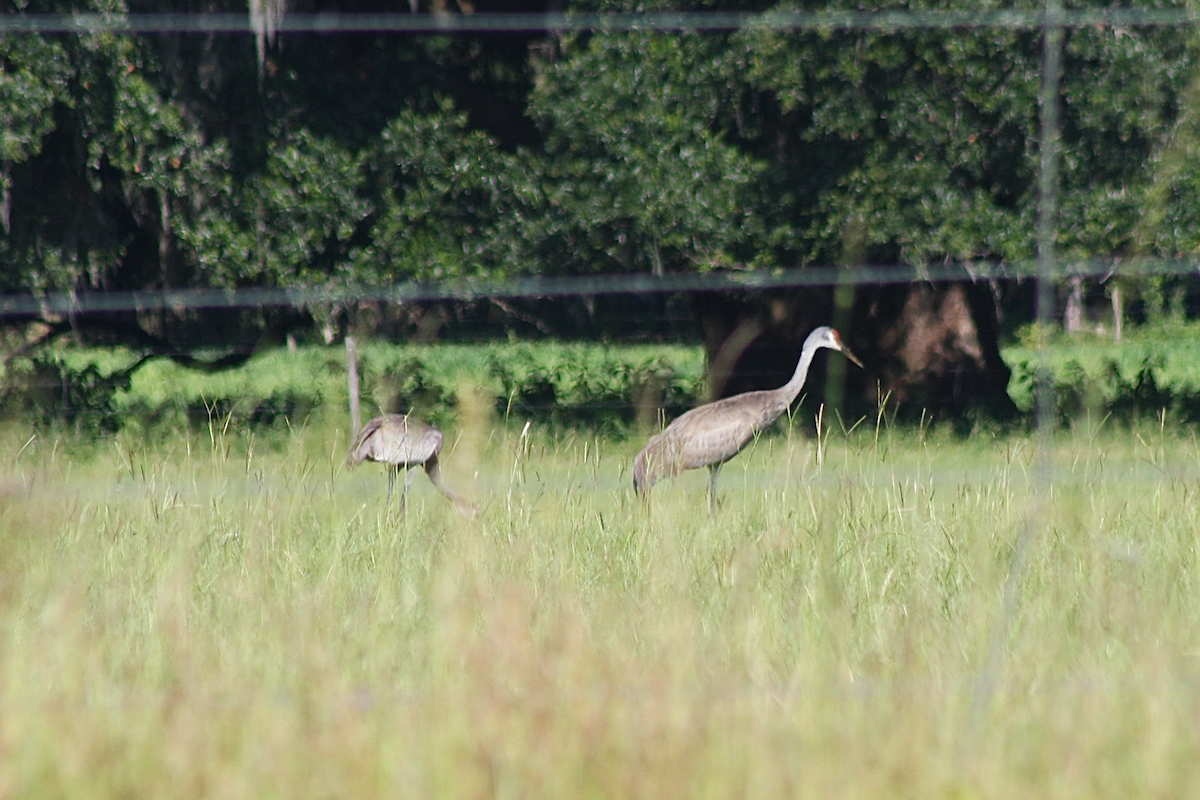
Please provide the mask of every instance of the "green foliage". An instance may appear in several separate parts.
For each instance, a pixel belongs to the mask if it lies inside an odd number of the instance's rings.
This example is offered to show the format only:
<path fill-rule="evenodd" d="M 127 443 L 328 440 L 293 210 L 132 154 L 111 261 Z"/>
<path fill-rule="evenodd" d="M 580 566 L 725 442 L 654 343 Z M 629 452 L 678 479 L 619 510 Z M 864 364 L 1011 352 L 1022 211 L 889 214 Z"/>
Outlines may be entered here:
<path fill-rule="evenodd" d="M 921 262 L 934 258 L 1018 257 L 1027 255 L 1029 228 L 1027 215 L 1033 171 L 1029 144 L 1036 135 L 1037 37 L 1033 34 L 986 31 L 782 33 L 747 32 L 750 76 L 756 86 L 777 96 L 786 117 L 797 128 L 798 148 L 789 155 L 790 183 L 803 190 L 784 195 L 798 222 L 807 217 L 802 257 L 828 263 L 842 259 Z M 864 230 L 866 252 L 843 254 L 843 241 L 852 227 Z"/>
<path fill-rule="evenodd" d="M 734 34 L 623 33 L 565 37 L 530 61 L 527 49 L 464 38 L 379 39 L 368 53 L 358 40 L 296 41 L 273 55 L 261 77 L 253 48 L 222 40 L 209 52 L 131 36 L 14 37 L 0 56 L 0 185 L 12 189 L 12 227 L 0 240 L 7 288 L 59 289 L 420 279 L 541 272 L 685 270 L 717 266 L 1028 257 L 1033 250 L 1040 46 L 1037 33 L 1005 30 L 787 32 L 753 29 Z M 1137 252 L 1171 255 L 1195 251 L 1200 235 L 1196 206 L 1195 51 L 1187 28 L 1072 29 L 1066 38 L 1060 246 L 1071 258 Z M 538 126 L 535 133 L 496 137 L 466 107 L 491 85 Z M 390 69 L 350 87 L 333 63 L 338 59 L 377 61 Z M 820 2 L 807 10 L 844 8 L 842 2 Z"/>
<path fill-rule="evenodd" d="M 102 370 L 97 364 L 69 358 L 60 352 L 43 352 L 29 359 L 19 360 L 6 368 L 3 378 L 4 389 L 0 396 L 0 407 L 8 416 L 29 418 L 44 429 L 59 427 L 73 431 L 77 437 L 92 438 L 117 431 L 121 426 L 121 397 L 130 390 L 132 381 L 130 373 L 122 369 Z"/>
<path fill-rule="evenodd" d="M 30 138 L 24 146 L 8 146 L 4 171 L 12 188 L 11 219 L 0 242 L 0 256 L 7 266 L 2 279 L 8 291 L 145 286 L 148 277 L 135 255 L 159 220 L 159 194 L 180 186 L 179 171 L 185 159 L 202 146 L 194 124 L 187 122 L 179 107 L 160 94 L 161 75 L 144 39 L 103 34 L 56 40 L 54 44 L 32 37 L 18 37 L 18 45 L 2 52 L 7 61 L 27 50 L 47 58 L 39 91 L 7 96 L 2 113 Z M 109 216 L 110 210 L 124 204 L 124 215 Z M 17 118 L 39 121 L 20 125 Z"/>
<path fill-rule="evenodd" d="M 622 430 L 634 421 L 639 401 L 664 406 L 674 415 L 695 404 L 702 395 L 704 383 L 703 358 L 698 348 L 647 345 L 614 347 L 582 343 L 515 343 L 394 347 L 374 344 L 363 351 L 364 393 L 380 411 L 414 410 L 437 422 L 451 422 L 460 391 L 468 390 L 483 394 L 501 420 L 520 419 L 597 429 Z M 653 377 L 653 397 L 642 399 Z"/>
<path fill-rule="evenodd" d="M 361 395 L 365 415 L 410 410 L 436 424 L 451 425 L 458 416 L 458 398 L 463 391 L 479 393 L 500 420 L 526 420 L 597 430 L 626 431 L 632 423 L 655 424 L 653 410 L 662 406 L 671 417 L 696 404 L 704 390 L 703 358 L 698 348 L 647 345 L 614 347 L 582 343 L 491 343 L 482 345 L 406 345 L 366 344 L 359 352 Z M 37 383 L 9 376 L 11 411 L 35 416 L 41 424 L 67 423 L 87 433 L 111 432 L 122 426 L 154 433 L 182 425 L 204 430 L 213 419 L 236 428 L 281 429 L 321 419 L 348 420 L 346 357 L 343 348 L 305 347 L 292 354 L 282 349 L 265 352 L 241 367 L 217 373 L 197 373 L 166 360 L 149 361 L 129 376 L 124 373 L 137 360 L 128 350 L 64 349 L 49 352 L 50 362 L 17 360 L 17 372 L 39 375 Z"/>
<path fill-rule="evenodd" d="M 10 36 L 0 46 L 0 292 L 363 283 L 527 274 L 701 270 L 715 267 L 1026 258 L 1032 255 L 1038 151 L 1039 33 L 1004 29 L 779 32 L 757 27 L 734 33 L 598 33 L 557 37 L 530 50 L 531 36 L 290 36 L 260 65 L 246 37 Z M 1059 246 L 1068 258 L 1122 255 L 1188 256 L 1200 249 L 1200 82 L 1195 35 L 1187 26 L 1071 29 L 1065 38 Z M 201 347 L 203 327 L 183 313 L 113 316 L 108 333 L 134 343 L 151 335 L 179 352 Z M 1141 292 L 1154 316 L 1178 315 L 1170 291 L 1149 281 Z M 95 9 L 123 14 L 124 0 L 74 4 L 45 0 L 37 10 Z M 562 393 L 557 376 L 545 374 L 541 392 L 512 394 L 526 406 Z M 774 6 L 814 10 L 858 8 L 853 2 L 824 1 Z M 243 318 L 247 341 L 270 325 L 268 314 Z M 568 9 L 634 7 L 607 1 L 568 4 Z M 885 8 L 926 8 L 921 0 L 889 0 Z M 717 6 L 655 2 L 653 8 Z M 937 8 L 981 8 L 955 0 Z M 337 312 L 310 308 L 310 319 Z"/>
<path fill-rule="evenodd" d="M 565 41 L 562 57 L 541 68 L 529 108 L 545 130 L 549 214 L 539 238 L 575 270 L 656 271 L 726 266 L 739 262 L 737 256 L 762 230 L 755 209 L 753 186 L 761 181 L 765 166 L 726 141 L 721 129 L 722 105 L 729 100 L 734 66 L 720 37 L 634 33 L 585 37 Z"/>
<path fill-rule="evenodd" d="M 489 358 L 489 376 L 500 385 L 495 393 L 497 411 L 504 415 L 594 428 L 605 427 L 621 429 L 633 421 L 638 404 L 650 403 L 654 408 L 663 407 L 671 417 L 694 405 L 703 394 L 704 373 L 697 349 L 691 348 L 647 346 L 614 348 L 573 346 L 549 348 L 541 344 L 510 346 L 494 351 Z M 647 389 L 653 393 L 652 397 L 643 396 Z"/>
<path fill-rule="evenodd" d="M 1165 412 L 1173 423 L 1200 423 L 1200 369 L 1194 357 L 1200 326 L 1178 322 L 1170 324 L 1130 330 L 1119 345 L 1112 342 L 1111 337 L 1098 335 L 1053 336 L 1047 332 L 1036 334 L 1032 325 L 1022 337 L 1020 344 L 1002 351 L 1006 362 L 1013 370 L 1008 393 L 1021 408 L 1031 409 L 1039 360 L 1043 358 L 1052 383 L 1056 409 L 1063 421 L 1099 420 L 1110 414 L 1117 419 L 1157 418 Z"/>
<path fill-rule="evenodd" d="M 372 208 L 359 192 L 362 158 L 329 140 L 319 139 L 301 128 L 270 143 L 264 167 L 239 184 L 223 181 L 225 191 L 215 195 L 193 224 L 178 232 L 179 238 L 195 255 L 199 275 L 205 284 L 223 286 L 243 284 L 275 285 L 320 283 L 344 274 L 353 236 Z"/>
<path fill-rule="evenodd" d="M 54 126 L 51 110 L 56 96 L 63 92 L 67 75 L 62 49 L 59 44 L 36 37 L 12 37 L 0 53 L 0 164 L 8 165 L 26 160 L 40 151 L 41 140 Z M 0 188 L 8 189 L 6 170 L 0 174 Z"/>
<path fill-rule="evenodd" d="M 475 392 L 500 420 L 512 423 L 527 421 L 569 429 L 619 432 L 658 425 L 660 408 L 668 420 L 701 402 L 705 395 L 704 359 L 699 347 L 540 342 L 497 342 L 480 344 L 360 345 L 359 361 L 364 415 L 410 410 L 439 425 L 454 426 L 459 415 L 459 399 L 464 391 Z M 58 423 L 89 436 L 127 428 L 151 432 L 182 425 L 204 430 L 214 418 L 231 426 L 281 430 L 319 420 L 344 421 L 348 406 L 345 351 L 340 347 L 310 346 L 292 353 L 280 348 L 266 351 L 239 368 L 216 373 L 198 373 L 163 359 L 149 361 L 129 376 L 124 373 L 138 358 L 127 350 L 61 348 L 30 359 L 17 359 L 7 376 L 6 410 L 52 427 Z M 1101 336 L 1062 336 L 1027 325 L 1017 343 L 1002 352 L 1013 373 L 1008 391 L 1020 408 L 1030 410 L 1040 349 L 1044 346 L 1058 410 L 1063 420 L 1157 418 L 1164 409 L 1173 421 L 1200 424 L 1200 370 L 1192 356 L 1200 329 L 1178 321 L 1172 325 L 1131 329 L 1120 346 Z"/>
<path fill-rule="evenodd" d="M 353 255 L 353 276 L 369 282 L 442 279 L 469 276 L 497 276 L 531 271 L 533 265 L 524 244 L 524 229 L 540 211 L 542 193 L 525 158 L 498 150 L 496 142 L 480 131 L 468 129 L 465 116 L 443 101 L 436 112 L 422 115 L 407 109 L 384 128 L 366 166 L 374 186 L 373 222 L 365 245 Z"/>
<path fill-rule="evenodd" d="M 797 132 L 797 148 L 788 154 L 789 184 L 806 190 L 781 197 L 798 220 L 811 219 L 803 233 L 802 255 L 828 264 L 840 259 L 847 231 L 860 228 L 865 232 L 867 260 L 921 262 L 944 259 L 1032 257 L 1036 193 L 1040 36 L 1035 32 L 986 30 L 952 31 L 745 33 L 753 85 L 776 96 Z M 1069 31 L 1065 52 L 1060 246 L 1072 257 L 1116 254 L 1129 247 L 1141 215 L 1143 196 L 1154 179 L 1153 156 L 1178 119 L 1186 119 L 1179 101 L 1196 64 L 1187 29 L 1102 27 Z M 885 4 L 896 9 L 923 5 L 902 2 Z M 822 9 L 846 6 L 836 2 L 818 4 Z"/>
<path fill-rule="evenodd" d="M 450 68 L 463 82 L 419 80 L 461 60 L 481 65 L 496 57 L 489 46 L 470 54 L 455 44 L 427 42 L 413 46 L 392 39 L 382 60 L 405 64 L 416 80 L 398 85 L 391 69 L 349 89 L 331 58 L 363 58 L 359 40 L 297 41 L 271 56 L 268 72 L 260 76 L 254 50 L 224 36 L 194 48 L 195 41 L 104 34 L 58 38 L 24 35 L 6 40 L 0 51 L 0 257 L 6 265 L 0 290 L 129 289 L 186 286 L 272 285 L 350 280 L 376 282 L 531 269 L 519 234 L 540 196 L 527 164 L 480 131 L 467 129 L 464 114 L 445 98 L 470 84 L 519 83 L 508 68 L 473 76 Z M 124 2 L 104 3 L 106 12 L 123 13 Z M 325 107 L 307 106 L 314 97 L 324 97 Z M 374 102 L 369 112 L 353 105 Z"/>

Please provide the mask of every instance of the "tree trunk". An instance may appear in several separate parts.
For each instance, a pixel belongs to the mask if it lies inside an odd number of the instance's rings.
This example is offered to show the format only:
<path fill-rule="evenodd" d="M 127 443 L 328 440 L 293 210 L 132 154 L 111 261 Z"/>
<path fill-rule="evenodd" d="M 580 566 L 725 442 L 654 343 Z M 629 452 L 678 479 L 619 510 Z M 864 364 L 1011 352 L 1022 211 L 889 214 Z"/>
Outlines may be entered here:
<path fill-rule="evenodd" d="M 7 237 L 11 232 L 11 226 L 10 222 L 12 201 L 10 171 L 8 162 L 4 161 L 0 163 L 0 226 Z"/>

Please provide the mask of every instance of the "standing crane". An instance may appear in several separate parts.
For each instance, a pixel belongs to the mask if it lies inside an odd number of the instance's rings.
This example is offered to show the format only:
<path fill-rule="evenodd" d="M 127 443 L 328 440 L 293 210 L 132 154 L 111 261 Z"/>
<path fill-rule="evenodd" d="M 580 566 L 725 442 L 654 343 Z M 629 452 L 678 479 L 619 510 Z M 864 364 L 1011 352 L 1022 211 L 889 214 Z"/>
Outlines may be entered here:
<path fill-rule="evenodd" d="M 710 514 L 715 515 L 717 477 L 723 464 L 739 453 L 756 434 L 777 420 L 800 393 L 816 350 L 823 347 L 839 351 L 861 368 L 861 363 L 845 346 L 836 330 L 824 325 L 812 331 L 805 340 L 795 372 L 786 384 L 774 390 L 751 391 L 719 400 L 694 408 L 674 420 L 660 433 L 652 437 L 635 458 L 633 468 L 634 486 L 637 493 L 644 497 L 655 483 L 664 478 L 675 476 L 685 470 L 708 466 L 710 473 L 709 496 Z"/>
<path fill-rule="evenodd" d="M 434 486 L 466 516 L 473 516 L 474 508 L 463 498 L 454 492 L 442 482 L 438 457 L 444 438 L 441 430 L 405 414 L 384 414 L 369 421 L 357 434 L 348 454 L 347 465 L 351 469 L 365 460 L 388 464 L 388 490 L 387 501 L 389 506 L 397 474 L 403 468 L 406 474 L 400 506 L 403 512 L 408 491 L 415 475 L 411 468 L 422 466 Z"/>

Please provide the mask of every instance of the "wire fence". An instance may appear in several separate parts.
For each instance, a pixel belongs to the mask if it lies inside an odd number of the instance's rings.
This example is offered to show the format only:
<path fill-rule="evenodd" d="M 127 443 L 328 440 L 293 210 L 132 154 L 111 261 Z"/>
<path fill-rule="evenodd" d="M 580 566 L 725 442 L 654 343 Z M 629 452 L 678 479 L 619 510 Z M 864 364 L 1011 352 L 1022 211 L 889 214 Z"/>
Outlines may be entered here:
<path fill-rule="evenodd" d="M 532 275 L 493 280 L 457 280 L 434 283 L 404 282 L 382 285 L 343 284 L 154 290 L 27 293 L 0 296 L 0 320 L 83 318 L 93 314 L 187 312 L 195 314 L 252 309 L 325 309 L 370 304 L 397 306 L 427 303 L 581 298 L 585 300 L 618 295 L 656 296 L 839 287 L 883 287 L 924 282 L 1026 283 L 1035 286 L 1034 310 L 1037 323 L 1048 327 L 1057 316 L 1055 291 L 1063 282 L 1084 277 L 1103 283 L 1120 278 L 1185 277 L 1200 274 L 1200 260 L 1192 258 L 1107 257 L 1082 260 L 1061 259 L 1055 249 L 1059 197 L 1060 95 L 1063 31 L 1082 28 L 1196 25 L 1200 13 L 1190 8 L 1066 8 L 1056 0 L 1048 0 L 1039 9 L 941 10 L 696 12 L 396 13 L 286 13 L 271 22 L 275 34 L 373 33 L 394 35 L 489 34 L 577 32 L 721 32 L 745 30 L 798 31 L 1025 30 L 1042 32 L 1036 258 L 1027 262 L 978 262 L 840 267 L 822 266 L 769 270 L 726 270 L 680 274 Z M 118 34 L 261 35 L 262 20 L 249 13 L 87 13 L 47 14 L 22 12 L 0 16 L 0 36 Z M 1039 429 L 1050 430 L 1056 416 L 1047 366 L 1039 364 L 1035 409 Z"/>
<path fill-rule="evenodd" d="M 619 12 L 471 13 L 288 13 L 280 17 L 273 30 L 281 34 L 386 33 L 401 34 L 487 34 L 555 32 L 715 32 L 754 29 L 781 31 L 899 31 L 917 29 L 985 29 L 1030 30 L 1054 28 L 1164 26 L 1196 25 L 1200 20 L 1200 12 L 1190 8 L 1158 9 L 1111 8 L 1099 9 L 1068 9 L 1048 4 L 1042 9 L 970 10 L 793 11 L 739 12 Z M 105 32 L 127 34 L 254 34 L 258 31 L 249 14 L 213 13 L 94 13 L 54 14 L 23 13 L 0 16 L 0 34 L 84 34 Z"/>
<path fill-rule="evenodd" d="M 723 270 L 707 272 L 664 274 L 531 275 L 494 280 L 465 279 L 436 282 L 400 282 L 384 285 L 321 285 L 168 289 L 164 290 L 55 292 L 0 295 L 0 318 L 47 314 L 288 307 L 301 308 L 318 305 L 365 303 L 412 303 L 507 298 L 580 297 L 616 294 L 664 294 L 702 292 L 759 291 L 778 289 L 847 286 L 879 286 L 960 281 L 1019 281 L 1049 277 L 1052 282 L 1076 277 L 1096 279 L 1200 276 L 1200 259 L 1186 258 L 1113 257 L 1092 259 L 1019 262 L 968 262 L 922 266 L 904 265 L 837 267 L 818 266 L 773 270 Z"/>
<path fill-rule="evenodd" d="M 1042 31 L 1036 260 L 1024 263 L 958 263 L 922 266 L 810 267 L 769 271 L 735 270 L 692 274 L 540 275 L 489 281 L 235 288 L 198 288 L 156 291 L 20 294 L 0 297 L 0 319 L 74 317 L 105 313 L 294 308 L 363 304 L 396 305 L 461 301 L 758 291 L 818 287 L 903 285 L 915 283 L 1028 281 L 1036 284 L 1035 319 L 1048 327 L 1056 317 L 1055 286 L 1070 278 L 1100 279 L 1200 275 L 1200 260 L 1141 258 L 1060 259 L 1055 246 L 1060 191 L 1062 47 L 1064 30 L 1088 27 L 1193 26 L 1200 22 L 1200 12 L 1192 9 L 1065 9 L 1059 0 L 1048 0 L 1041 9 L 968 11 L 776 11 L 760 13 L 681 12 L 628 13 L 394 14 L 287 13 L 274 22 L 275 35 L 321 35 L 339 33 L 417 35 L 597 32 L 716 32 L 746 30 L 803 31 L 881 31 L 983 29 Z M 1036 454 L 1032 476 L 1036 494 L 1016 543 L 985 662 L 978 668 L 971 728 L 977 735 L 1004 668 L 1004 646 L 1020 605 L 1021 587 L 1030 551 L 1040 533 L 1051 486 L 1072 476 L 1052 467 L 1050 438 L 1057 416 L 1048 363 L 1035 362 Z M 261 35 L 261 24 L 244 14 L 17 14 L 0 15 L 0 36 L 120 34 Z M 111 376 L 79 369 L 56 376 L 60 398 L 77 397 L 73 419 L 111 415 L 112 409 L 87 407 L 112 389 Z M 506 401 L 545 411 L 560 405 L 543 375 L 540 400 L 536 392 Z M 635 408 L 637 402 L 600 391 L 585 403 L 590 409 Z M 1160 473 L 1143 470 L 1125 479 L 1150 482 Z M 964 479 L 960 472 L 946 471 L 938 479 L 949 482 Z M 215 406 L 202 409 L 209 418 L 229 411 Z M 649 373 L 629 383 L 627 389 L 655 378 Z M 284 416 L 290 411 L 284 403 L 273 411 Z M 894 469 L 880 480 L 896 481 Z"/>

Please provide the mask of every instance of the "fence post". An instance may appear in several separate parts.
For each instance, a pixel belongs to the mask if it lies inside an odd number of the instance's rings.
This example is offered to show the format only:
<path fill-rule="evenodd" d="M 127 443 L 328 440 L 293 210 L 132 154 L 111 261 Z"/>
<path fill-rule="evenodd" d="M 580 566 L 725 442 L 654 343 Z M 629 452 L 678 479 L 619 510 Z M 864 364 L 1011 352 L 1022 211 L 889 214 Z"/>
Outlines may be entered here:
<path fill-rule="evenodd" d="M 1005 644 L 1019 605 L 1021 586 L 1031 544 L 1041 529 L 1051 482 L 1050 439 L 1054 426 L 1052 390 L 1045 337 L 1041 341 L 1036 359 L 1035 413 L 1036 417 L 1034 497 L 1017 540 L 1003 589 L 1000 611 L 992 625 L 988 646 L 975 686 L 968 722 L 969 736 L 963 740 L 977 743 L 1005 661 Z M 1036 315 L 1039 326 L 1044 331 L 1053 319 L 1053 284 L 1057 272 L 1055 235 L 1057 226 L 1060 131 L 1060 93 L 1064 31 L 1063 0 L 1045 0 L 1041 27 L 1043 40 L 1042 84 L 1039 98 L 1040 136 L 1039 194 L 1037 229 L 1037 266 Z"/>
<path fill-rule="evenodd" d="M 1122 340 L 1123 316 L 1123 307 L 1121 291 L 1121 287 L 1119 283 L 1114 283 L 1111 293 L 1111 299 L 1113 315 L 1113 333 L 1115 342 L 1119 342 Z"/>
<path fill-rule="evenodd" d="M 356 353 L 356 344 L 354 336 L 345 336 L 345 343 L 347 354 L 349 398 L 352 434 L 352 438 L 357 435 L 361 427 L 359 388 L 359 382 Z"/>

